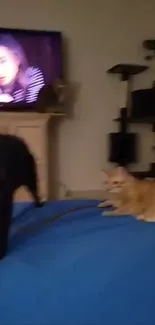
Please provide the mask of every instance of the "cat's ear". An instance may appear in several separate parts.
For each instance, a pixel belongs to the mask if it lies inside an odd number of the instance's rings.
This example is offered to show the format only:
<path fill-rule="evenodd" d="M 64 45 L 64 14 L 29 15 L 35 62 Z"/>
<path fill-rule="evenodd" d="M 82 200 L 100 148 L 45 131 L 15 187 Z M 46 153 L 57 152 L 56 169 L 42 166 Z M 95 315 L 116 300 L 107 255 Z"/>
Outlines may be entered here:
<path fill-rule="evenodd" d="M 123 181 L 125 181 L 129 175 L 127 171 L 124 167 L 120 166 L 118 168 L 117 166 L 117 171 L 119 176 L 120 176 Z"/>

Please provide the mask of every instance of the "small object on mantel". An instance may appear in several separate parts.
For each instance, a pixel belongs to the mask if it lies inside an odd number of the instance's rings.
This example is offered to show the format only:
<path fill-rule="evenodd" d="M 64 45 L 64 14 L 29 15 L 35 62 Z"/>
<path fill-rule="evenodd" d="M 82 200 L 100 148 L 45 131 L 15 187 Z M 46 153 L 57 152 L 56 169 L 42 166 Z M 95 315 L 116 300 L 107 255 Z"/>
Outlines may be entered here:
<path fill-rule="evenodd" d="M 46 112 L 50 113 L 54 112 L 60 112 L 64 111 L 64 106 L 66 99 L 66 95 L 68 86 L 60 80 L 57 80 L 54 84 L 50 85 L 45 85 L 40 91 L 38 96 L 37 103 L 38 112 L 44 113 Z"/>
<path fill-rule="evenodd" d="M 107 71 L 109 73 L 116 74 L 120 74 L 121 76 L 121 80 L 129 80 L 130 76 L 135 75 L 141 73 L 149 68 L 148 67 L 148 66 L 139 65 L 135 64 L 124 64 L 120 63 L 122 64 L 118 64 L 114 66 Z"/>
<path fill-rule="evenodd" d="M 46 85 L 42 87 L 38 95 L 37 104 L 38 112 L 44 113 L 47 112 L 47 107 L 51 107 L 51 112 L 53 112 L 52 108 L 56 109 L 55 108 L 57 105 L 58 101 L 57 94 L 56 94 L 53 86 L 51 85 Z"/>
<path fill-rule="evenodd" d="M 64 105 L 66 103 L 68 95 L 68 91 L 69 87 L 68 83 L 65 83 L 63 80 L 59 79 L 57 80 L 56 81 L 53 86 L 56 94 L 57 94 L 58 102 L 59 105 Z"/>

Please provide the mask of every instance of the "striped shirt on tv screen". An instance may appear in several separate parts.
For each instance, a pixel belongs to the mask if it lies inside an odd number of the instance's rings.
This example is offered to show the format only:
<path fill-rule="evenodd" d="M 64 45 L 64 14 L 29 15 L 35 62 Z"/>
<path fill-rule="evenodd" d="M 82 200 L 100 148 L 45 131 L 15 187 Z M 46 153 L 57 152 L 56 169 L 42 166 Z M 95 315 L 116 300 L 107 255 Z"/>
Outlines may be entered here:
<path fill-rule="evenodd" d="M 38 68 L 34 67 L 29 67 L 26 72 L 25 76 L 27 81 L 27 86 L 26 91 L 23 89 L 18 85 L 15 86 L 13 91 L 9 94 L 12 98 L 12 100 L 8 100 L 7 102 L 7 96 L 5 101 L 5 98 L 6 97 L 2 97 L 3 98 L 1 102 L 5 102 L 20 103 L 18 102 L 27 103 L 33 103 L 37 101 L 38 95 L 41 88 L 45 85 L 44 78 L 42 71 Z M 2 89 L 0 89 L 0 94 L 6 96 L 4 95 L 8 96 L 4 93 Z M 0 95 L 0 100 L 1 98 L 1 96 Z"/>

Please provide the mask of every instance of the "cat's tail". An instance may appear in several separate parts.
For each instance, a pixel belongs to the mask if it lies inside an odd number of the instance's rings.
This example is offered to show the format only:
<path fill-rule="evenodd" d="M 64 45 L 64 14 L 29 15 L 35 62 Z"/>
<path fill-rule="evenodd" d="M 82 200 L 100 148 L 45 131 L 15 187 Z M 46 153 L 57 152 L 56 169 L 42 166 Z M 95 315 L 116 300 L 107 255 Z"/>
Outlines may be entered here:
<path fill-rule="evenodd" d="M 38 184 L 37 169 L 35 160 L 32 154 L 30 153 L 29 152 L 28 167 L 27 184 L 26 184 L 33 197 L 35 201 L 36 206 L 38 207 L 42 207 L 44 203 L 41 200 L 38 193 Z"/>

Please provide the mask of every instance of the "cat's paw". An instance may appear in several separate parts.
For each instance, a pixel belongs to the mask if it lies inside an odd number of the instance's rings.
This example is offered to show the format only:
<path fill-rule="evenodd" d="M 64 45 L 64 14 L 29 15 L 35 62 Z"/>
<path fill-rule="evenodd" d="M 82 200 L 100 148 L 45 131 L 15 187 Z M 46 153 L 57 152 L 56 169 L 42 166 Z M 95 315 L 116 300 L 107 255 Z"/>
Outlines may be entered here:
<path fill-rule="evenodd" d="M 103 211 L 101 215 L 106 216 L 113 216 L 118 214 L 114 211 Z"/>
<path fill-rule="evenodd" d="M 97 206 L 98 208 L 102 208 L 105 207 L 105 202 L 100 202 Z"/>
<path fill-rule="evenodd" d="M 104 208 L 112 206 L 111 205 L 111 203 L 107 200 L 104 201 L 99 203 L 97 207 L 100 208 Z"/>
<path fill-rule="evenodd" d="M 150 215 L 146 214 L 148 215 L 144 215 L 143 218 L 137 220 L 143 220 L 145 222 L 152 222 L 150 223 L 155 222 L 155 216 L 151 215 L 153 214 Z"/>
<path fill-rule="evenodd" d="M 144 215 L 140 215 L 142 214 L 136 216 L 137 221 L 138 220 L 144 220 L 144 218 L 145 220 Z"/>

